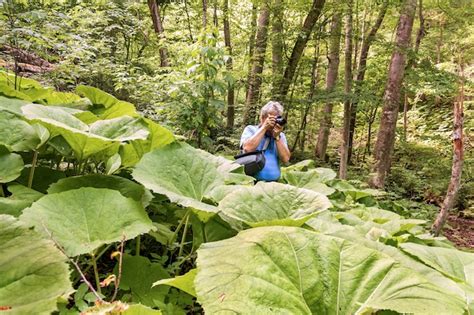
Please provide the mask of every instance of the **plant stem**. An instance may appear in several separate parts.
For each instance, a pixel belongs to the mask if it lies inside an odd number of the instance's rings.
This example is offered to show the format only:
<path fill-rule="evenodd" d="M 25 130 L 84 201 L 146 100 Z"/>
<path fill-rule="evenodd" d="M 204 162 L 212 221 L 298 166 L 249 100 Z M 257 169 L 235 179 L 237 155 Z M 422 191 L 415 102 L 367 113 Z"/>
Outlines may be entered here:
<path fill-rule="evenodd" d="M 109 244 L 97 255 L 96 256 L 96 260 L 99 260 L 102 256 L 112 245 L 113 244 Z M 93 265 L 89 265 L 84 269 L 84 273 L 87 273 L 90 269 L 92 266 Z M 80 280 L 80 278 L 74 281 L 74 285 L 76 285 L 78 280 Z"/>
<path fill-rule="evenodd" d="M 170 245 L 176 241 L 177 237 L 177 235 L 182 226 L 187 218 L 187 217 L 189 214 L 190 210 L 188 210 L 180 221 L 176 229 L 173 234 L 172 238 L 171 239 Z"/>
<path fill-rule="evenodd" d="M 47 228 L 44 224 L 44 222 L 41 222 L 45 230 L 58 249 L 61 251 L 64 256 L 68 258 L 68 259 L 75 267 L 84 283 L 86 284 L 91 291 L 96 297 L 98 301 L 103 302 L 103 300 L 100 295 L 97 292 L 92 285 L 87 279 L 85 275 L 80 268 L 78 262 L 73 260 L 72 258 L 67 255 L 65 251 L 59 243 L 53 238 L 52 234 Z"/>
<path fill-rule="evenodd" d="M 115 282 L 114 294 L 113 295 L 110 302 L 112 303 L 115 299 L 117 296 L 118 291 L 121 279 L 122 273 L 122 269 L 123 257 L 124 249 L 125 237 L 124 235 L 120 244 L 120 255 L 119 260 L 118 275 Z"/>
<path fill-rule="evenodd" d="M 178 253 L 178 257 L 181 257 L 184 247 L 184 244 L 188 228 L 189 215 L 189 211 L 186 215 L 186 219 L 184 228 L 180 245 L 180 248 Z"/>
<path fill-rule="evenodd" d="M 95 253 L 91 253 L 92 262 L 94 271 L 95 278 L 97 290 L 98 293 L 101 294 L 101 291 L 100 280 L 97 265 L 96 258 L 94 254 Z"/>
<path fill-rule="evenodd" d="M 0 197 L 5 197 L 3 189 L 3 184 L 0 184 Z"/>
<path fill-rule="evenodd" d="M 28 183 L 28 188 L 31 188 L 32 186 L 34 174 L 36 166 L 38 154 L 38 151 L 35 150 L 34 153 L 32 163 L 29 174 Z"/>
<path fill-rule="evenodd" d="M 135 255 L 138 256 L 140 255 L 141 238 L 141 237 L 139 234 L 136 238 L 136 246 Z"/>

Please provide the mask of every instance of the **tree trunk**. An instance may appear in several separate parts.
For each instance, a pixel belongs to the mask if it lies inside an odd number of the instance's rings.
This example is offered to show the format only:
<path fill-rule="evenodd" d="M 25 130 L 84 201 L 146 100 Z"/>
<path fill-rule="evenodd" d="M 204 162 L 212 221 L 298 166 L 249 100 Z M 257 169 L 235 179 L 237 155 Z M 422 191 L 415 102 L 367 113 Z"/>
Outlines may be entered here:
<path fill-rule="evenodd" d="M 213 12 L 213 23 L 216 28 L 218 27 L 218 22 L 217 5 L 217 0 L 214 1 Z"/>
<path fill-rule="evenodd" d="M 453 105 L 454 122 L 453 143 L 453 158 L 451 178 L 447 193 L 440 211 L 431 229 L 432 233 L 436 236 L 438 236 L 445 222 L 449 212 L 452 208 L 454 204 L 455 198 L 460 186 L 463 163 L 463 112 L 464 90 L 464 67 L 462 57 L 461 58 L 460 66 L 461 70 L 461 90 L 457 100 Z"/>
<path fill-rule="evenodd" d="M 384 0 L 377 17 L 376 21 L 370 31 L 367 37 L 363 41 L 361 46 L 361 50 L 357 72 L 356 81 L 354 82 L 355 94 L 356 96 L 360 95 L 362 82 L 364 81 L 365 74 L 366 70 L 367 60 L 370 47 L 373 42 L 378 31 L 383 21 L 389 4 L 389 0 Z M 351 159 L 353 148 L 353 140 L 355 131 L 355 127 L 357 118 L 357 111 L 358 101 L 356 98 L 351 105 L 351 113 L 349 134 L 348 155 L 348 164 Z"/>
<path fill-rule="evenodd" d="M 264 62 L 267 43 L 268 27 L 270 15 L 270 8 L 265 4 L 260 13 L 257 24 L 257 30 L 255 48 L 252 64 L 252 70 L 248 85 L 249 84 L 246 101 L 246 108 L 243 120 L 244 126 L 255 122 L 256 116 L 256 107 L 259 97 L 260 88 L 262 81 L 261 75 L 263 71 Z"/>
<path fill-rule="evenodd" d="M 249 63 L 247 76 L 246 85 L 246 99 L 248 94 L 249 88 L 249 84 L 251 76 L 252 70 L 252 64 L 254 52 L 255 42 L 256 33 L 257 29 L 257 7 L 255 3 L 252 4 L 251 24 L 251 28 L 250 32 L 249 41 L 248 40 L 249 46 L 248 57 Z"/>
<path fill-rule="evenodd" d="M 407 50 L 410 44 L 410 40 L 417 3 L 417 0 L 405 0 L 401 12 L 398 24 L 394 50 L 392 55 L 384 97 L 384 103 L 381 120 L 374 151 L 374 156 L 375 164 L 373 169 L 375 174 L 369 179 L 369 183 L 372 187 L 379 188 L 384 188 L 385 178 L 390 168 L 391 157 L 394 145 L 396 124 L 398 116 L 400 101 L 401 87 L 404 76 Z"/>
<path fill-rule="evenodd" d="M 283 74 L 283 22 L 283 5 L 282 0 L 275 0 L 275 4 L 273 10 L 274 14 L 272 18 L 272 72 L 273 76 L 272 89 L 272 94 L 273 98 L 277 98 L 280 85 Z"/>
<path fill-rule="evenodd" d="M 345 69 L 344 92 L 345 96 L 344 105 L 343 132 L 342 139 L 341 152 L 339 168 L 339 179 L 347 179 L 348 148 L 350 123 L 351 105 L 350 96 L 352 85 L 352 22 L 352 0 L 349 0 L 347 4 L 348 8 L 346 17 L 345 34 Z"/>
<path fill-rule="evenodd" d="M 202 20 L 203 28 L 204 30 L 207 26 L 207 10 L 208 4 L 207 0 L 202 0 Z"/>
<path fill-rule="evenodd" d="M 331 21 L 330 40 L 330 45 L 328 59 L 328 70 L 326 80 L 326 94 L 329 95 L 334 89 L 336 85 L 338 75 L 340 42 L 341 30 L 341 12 L 335 12 Z M 332 114 L 333 104 L 330 99 L 325 105 L 322 114 L 319 130 L 318 138 L 315 153 L 316 157 L 318 157 L 322 160 L 324 160 L 326 156 L 326 152 L 328 143 L 330 130 L 332 122 Z"/>
<path fill-rule="evenodd" d="M 229 20 L 228 15 L 229 17 L 229 0 L 224 0 L 223 7 L 223 14 L 224 36 L 225 46 L 227 47 L 229 55 L 230 56 L 226 63 L 226 67 L 228 71 L 232 72 L 233 70 L 232 50 L 230 29 Z M 235 114 L 234 107 L 234 87 L 232 84 L 228 84 L 227 105 L 227 128 L 232 130 L 234 126 L 234 118 Z"/>
<path fill-rule="evenodd" d="M 321 12 L 325 2 L 325 0 L 313 0 L 313 2 L 310 10 L 304 21 L 302 28 L 296 41 L 282 79 L 278 100 L 284 101 L 289 90 L 289 87 L 294 77 L 297 66 L 309 39 L 312 31 Z"/>
<path fill-rule="evenodd" d="M 422 0 L 419 0 L 419 21 L 420 25 L 418 30 L 413 54 L 408 59 L 407 65 L 405 71 L 407 72 L 411 70 L 412 68 L 416 66 L 416 62 L 419 49 L 421 42 L 426 33 L 425 31 L 423 11 Z M 404 102 L 403 113 L 403 133 L 402 140 L 405 141 L 407 140 L 407 130 L 408 120 L 407 113 L 409 109 L 408 96 L 408 90 L 406 86 L 403 95 Z"/>
<path fill-rule="evenodd" d="M 414 52 L 408 60 L 407 67 L 406 65 L 406 70 L 410 70 L 411 68 L 415 66 L 418 52 L 419 52 L 419 48 L 421 43 L 421 41 L 426 34 L 425 27 L 425 20 L 423 15 L 423 11 L 422 0 L 419 0 L 419 21 L 420 25 L 417 34 L 414 48 Z"/>
<path fill-rule="evenodd" d="M 187 0 L 184 0 L 184 6 L 186 15 L 187 25 L 189 33 L 190 40 L 194 43 L 194 39 L 193 37 L 191 25 L 189 13 L 187 2 Z"/>
<path fill-rule="evenodd" d="M 158 36 L 160 48 L 159 47 L 160 61 L 160 67 L 169 67 L 168 53 L 166 48 L 162 47 L 164 39 L 165 39 L 164 30 L 161 20 L 160 12 L 158 4 L 156 0 L 148 0 L 148 4 L 152 19 L 155 32 Z"/>
<path fill-rule="evenodd" d="M 320 38 L 321 28 L 318 33 L 315 37 L 316 40 L 315 45 L 315 52 L 312 64 L 311 77 L 310 87 L 309 89 L 306 107 L 303 115 L 300 128 L 299 128 L 292 147 L 290 152 L 293 152 L 296 148 L 296 146 L 300 138 L 301 133 L 303 133 L 303 139 L 300 143 L 300 148 L 304 148 L 304 141 L 305 133 L 304 131 L 306 127 L 307 123 L 307 117 L 312 104 L 314 95 L 319 77 L 318 64 L 319 66 Z"/>

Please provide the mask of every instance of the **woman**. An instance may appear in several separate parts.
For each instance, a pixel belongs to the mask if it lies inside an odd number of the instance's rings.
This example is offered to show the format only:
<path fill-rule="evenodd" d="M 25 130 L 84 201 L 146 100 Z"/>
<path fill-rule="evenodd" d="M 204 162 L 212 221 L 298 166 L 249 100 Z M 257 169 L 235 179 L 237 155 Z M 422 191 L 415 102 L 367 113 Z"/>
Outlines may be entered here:
<path fill-rule="evenodd" d="M 263 149 L 268 141 L 268 145 L 264 153 L 266 161 L 264 168 L 253 176 L 258 180 L 263 181 L 277 181 L 281 174 L 279 162 L 287 163 L 290 158 L 290 153 L 285 135 L 282 131 L 284 127 L 276 122 L 277 117 L 283 115 L 283 106 L 278 102 L 271 101 L 262 107 L 260 114 L 260 123 L 258 126 L 252 125 L 246 126 L 241 137 L 240 146 L 244 153 Z"/>

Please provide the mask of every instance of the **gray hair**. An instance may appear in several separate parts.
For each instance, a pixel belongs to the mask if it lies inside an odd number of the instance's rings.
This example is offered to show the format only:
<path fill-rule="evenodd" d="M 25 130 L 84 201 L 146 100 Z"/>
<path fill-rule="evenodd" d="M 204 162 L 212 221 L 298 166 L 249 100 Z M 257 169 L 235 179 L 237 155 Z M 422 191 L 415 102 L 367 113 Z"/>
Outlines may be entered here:
<path fill-rule="evenodd" d="M 262 107 L 260 113 L 261 117 L 265 117 L 264 118 L 268 116 L 269 112 L 274 111 L 276 111 L 277 112 L 279 116 L 283 115 L 283 110 L 284 112 L 283 106 L 278 102 L 274 101 L 270 101 Z"/>

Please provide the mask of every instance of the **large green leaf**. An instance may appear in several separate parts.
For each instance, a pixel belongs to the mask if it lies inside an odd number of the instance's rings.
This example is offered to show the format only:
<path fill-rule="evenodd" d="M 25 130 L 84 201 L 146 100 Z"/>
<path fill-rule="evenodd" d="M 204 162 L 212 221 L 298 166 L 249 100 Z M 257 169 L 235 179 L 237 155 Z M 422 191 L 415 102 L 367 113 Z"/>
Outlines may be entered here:
<path fill-rule="evenodd" d="M 287 183 L 296 187 L 304 188 L 312 190 L 320 193 L 326 195 L 330 195 L 336 191 L 332 188 L 323 183 L 323 179 L 318 171 L 313 169 L 306 171 L 286 171 L 282 173 L 282 177 L 283 181 Z"/>
<path fill-rule="evenodd" d="M 121 142 L 134 140 L 147 139 L 149 132 L 146 125 L 141 118 L 136 118 L 128 116 L 123 116 L 115 118 L 106 120 L 99 120 L 95 122 L 90 125 L 90 133 L 97 135 L 116 141 L 121 141 Z"/>
<path fill-rule="evenodd" d="M 76 87 L 76 92 L 80 95 L 87 97 L 94 105 L 101 105 L 105 107 L 106 108 L 113 106 L 116 102 L 120 101 L 113 96 L 97 88 L 89 86 L 81 85 L 80 85 Z"/>
<path fill-rule="evenodd" d="M 17 115 L 10 112 L 0 110 L 0 144 L 10 147 L 12 151 L 29 151 L 35 149 L 40 142 L 40 140 L 34 127 L 18 117 Z"/>
<path fill-rule="evenodd" d="M 458 282 L 463 282 L 474 288 L 474 253 L 470 253 L 459 251 L 461 250 L 436 247 L 432 247 L 411 243 L 406 243 L 399 246 L 406 252 L 416 257 L 426 264 Z"/>
<path fill-rule="evenodd" d="M 110 119 L 115 118 L 126 115 L 127 116 L 137 117 L 139 116 L 134 105 L 128 102 L 123 101 L 119 100 L 113 96 L 99 89 L 89 86 L 80 85 L 75 89 L 78 93 L 88 98 L 95 107 L 92 111 L 100 117 L 100 119 Z"/>
<path fill-rule="evenodd" d="M 174 136 L 169 130 L 154 122 L 148 119 L 144 119 L 147 125 L 150 132 L 149 137 L 145 140 L 135 140 L 122 146 L 120 149 L 120 152 L 122 160 L 122 164 L 126 167 L 130 167 L 136 165 L 143 155 L 157 148 L 159 148 L 171 143 L 175 140 Z"/>
<path fill-rule="evenodd" d="M 118 151 L 121 142 L 129 141 L 139 139 L 146 139 L 149 133 L 141 119 L 125 116 L 108 120 L 99 120 L 94 122 L 90 125 L 86 124 L 61 108 L 34 104 L 22 106 L 22 110 L 26 118 L 44 124 L 49 130 L 52 136 L 61 135 L 71 147 L 76 157 L 80 160 L 90 157 L 92 155 L 105 150 L 111 150 L 110 155 L 112 155 Z"/>
<path fill-rule="evenodd" d="M 170 286 L 175 287 L 195 297 L 196 295 L 194 283 L 195 278 L 197 273 L 197 269 L 192 269 L 184 275 L 173 278 L 164 279 L 154 282 L 153 284 L 154 288 L 155 286 L 166 285 Z"/>
<path fill-rule="evenodd" d="M 67 297 L 72 291 L 69 275 L 69 267 L 63 254 L 57 249 L 51 241 L 43 239 L 35 232 L 30 230 L 15 218 L 7 215 L 0 215 L 0 307 L 5 308 L 1 312 L 7 314 L 49 314 L 56 309 L 57 299 L 62 296 Z"/>
<path fill-rule="evenodd" d="M 30 97 L 24 93 L 15 89 L 14 88 L 14 87 L 1 82 L 0 83 L 0 95 L 3 95 L 10 98 L 14 98 L 29 101 L 29 102 L 33 101 L 31 97 Z"/>
<path fill-rule="evenodd" d="M 242 222 L 251 227 L 276 225 L 299 226 L 316 214 L 329 208 L 331 204 L 327 197 L 319 193 L 310 190 L 298 188 L 288 185 L 277 183 L 268 183 L 260 182 L 252 187 L 242 187 L 229 194 L 219 202 L 219 209 L 227 216 Z"/>
<path fill-rule="evenodd" d="M 189 207 L 195 210 L 202 220 L 207 220 L 217 212 L 217 208 L 204 202 L 204 197 L 212 191 L 216 187 L 224 184 L 227 172 L 218 170 L 224 166 L 218 165 L 209 153 L 193 148 L 187 144 L 173 143 L 169 145 L 155 150 L 144 155 L 140 162 L 136 166 L 132 174 L 133 178 L 155 193 L 166 195 L 171 201 L 176 203 L 185 207 Z"/>
<path fill-rule="evenodd" d="M 70 190 L 45 196 L 34 203 L 28 208 L 24 210 L 20 218 L 23 221 L 35 227 L 35 229 L 45 235 L 52 234 L 59 244 L 63 246 L 68 255 L 75 256 L 91 252 L 101 245 L 119 241 L 123 238 L 130 239 L 149 231 L 153 226 L 141 203 L 123 196 L 117 191 L 108 189 L 85 187 L 80 189 Z"/>
<path fill-rule="evenodd" d="M 42 85 L 37 81 L 33 79 L 20 76 L 12 72 L 7 72 L 3 70 L 0 70 L 0 82 L 7 84 L 13 87 L 15 86 L 15 80 L 19 89 L 42 88 Z"/>
<path fill-rule="evenodd" d="M 10 153 L 8 149 L 4 146 L 0 144 L 0 183 L 7 183 L 14 180 L 20 176 L 22 171 L 24 167 L 24 163 L 22 157 L 19 155 L 14 153 Z"/>
<path fill-rule="evenodd" d="M 156 307 L 156 302 L 164 302 L 165 297 L 169 290 L 167 287 L 152 287 L 154 281 L 158 279 L 165 279 L 169 277 L 169 275 L 160 264 L 150 262 L 148 258 L 140 256 L 136 256 L 124 255 L 123 259 L 122 274 L 120 285 L 121 290 L 131 291 L 132 301 L 136 303 L 140 303 L 152 307 Z"/>
<path fill-rule="evenodd" d="M 21 108 L 25 105 L 31 103 L 31 102 L 26 101 L 18 99 L 8 98 L 0 95 L 0 110 L 5 111 L 6 111 L 20 115 L 23 115 Z"/>
<path fill-rule="evenodd" d="M 277 313 L 300 314 L 370 314 L 380 310 L 390 310 L 401 313 L 428 314 L 463 314 L 465 305 L 463 300 L 426 280 L 421 274 L 401 266 L 391 257 L 373 249 L 365 247 L 353 242 L 293 227 L 261 227 L 240 232 L 236 237 L 219 242 L 203 244 L 198 251 L 198 272 L 195 283 L 198 301 L 202 304 L 206 313 L 233 312 L 241 314 L 264 314 Z"/>
<path fill-rule="evenodd" d="M 75 176 L 62 179 L 51 185 L 47 191 L 49 194 L 58 193 L 83 187 L 106 188 L 119 191 L 124 197 L 131 198 L 142 203 L 144 207 L 148 206 L 153 197 L 150 192 L 141 185 L 122 177 L 116 176 L 97 174 L 88 174 L 90 175 L 79 176 Z"/>
<path fill-rule="evenodd" d="M 370 239 L 361 234 L 358 228 L 332 221 L 331 216 L 321 216 L 307 221 L 306 224 L 318 232 L 350 241 L 381 252 L 393 258 L 400 265 L 415 271 L 431 282 L 444 289 L 451 294 L 457 295 L 460 299 L 464 300 L 465 308 L 470 309 L 470 314 L 474 312 L 474 289 L 459 282 L 456 282 L 446 277 L 441 273 L 420 262 L 418 259 L 414 259 L 398 248 L 393 246 L 389 246 L 381 242 Z"/>
<path fill-rule="evenodd" d="M 282 168 L 282 171 L 306 171 L 309 169 L 314 169 L 315 165 L 315 164 L 314 160 L 304 160 L 297 163 L 296 163 L 284 168 Z"/>
<path fill-rule="evenodd" d="M 355 208 L 345 212 L 332 212 L 332 215 L 341 222 L 348 225 L 354 226 L 359 233 L 364 234 L 369 233 L 371 238 L 377 239 L 379 237 L 391 237 L 391 236 L 401 232 L 409 232 L 414 234 L 418 234 L 424 231 L 420 226 L 427 222 L 423 220 L 411 219 L 405 219 L 397 214 L 389 211 L 373 207 L 360 206 L 359 208 Z"/>
<path fill-rule="evenodd" d="M 7 214 L 15 216 L 19 216 L 22 210 L 30 206 L 33 202 L 37 200 L 43 196 L 43 194 L 39 192 L 24 186 L 16 184 L 8 185 L 8 190 L 13 194 L 7 198 L 0 197 L 0 214 Z"/>

